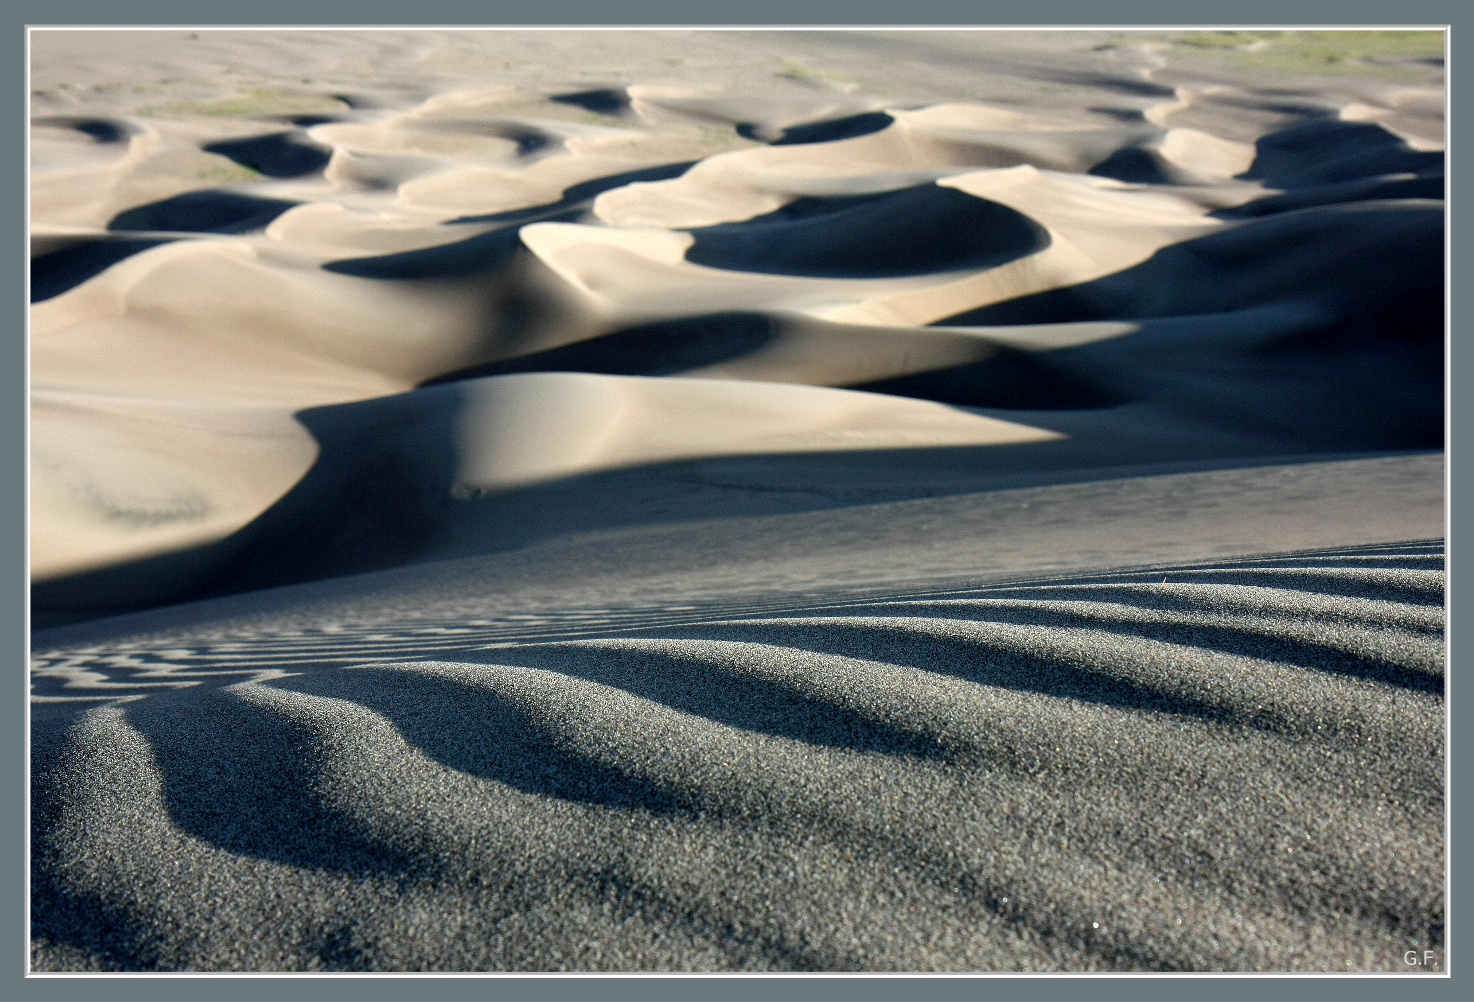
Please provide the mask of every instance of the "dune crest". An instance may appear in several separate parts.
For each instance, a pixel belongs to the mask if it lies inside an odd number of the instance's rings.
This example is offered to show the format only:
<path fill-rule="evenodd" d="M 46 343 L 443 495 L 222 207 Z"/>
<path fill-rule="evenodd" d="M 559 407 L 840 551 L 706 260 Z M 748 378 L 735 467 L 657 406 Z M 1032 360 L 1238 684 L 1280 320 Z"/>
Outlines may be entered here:
<path fill-rule="evenodd" d="M 707 456 L 895 448 L 994 445 L 1045 441 L 1061 437 L 1059 433 L 924 401 L 901 399 L 828 388 L 718 380 L 653 379 L 556 373 L 497 377 L 463 385 L 459 432 L 460 457 L 455 491 L 504 488 L 604 469 Z"/>

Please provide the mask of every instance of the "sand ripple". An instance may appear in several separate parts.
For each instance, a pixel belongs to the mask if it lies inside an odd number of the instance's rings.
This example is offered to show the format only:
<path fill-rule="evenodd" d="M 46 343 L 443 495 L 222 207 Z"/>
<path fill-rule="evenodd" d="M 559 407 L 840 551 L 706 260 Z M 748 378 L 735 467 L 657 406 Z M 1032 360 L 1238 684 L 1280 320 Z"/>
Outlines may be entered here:
<path fill-rule="evenodd" d="M 1396 969 L 1407 943 L 1442 945 L 1443 550 L 1436 542 L 1286 555 L 787 608 L 603 609 L 480 623 L 391 622 L 44 651 L 37 658 L 35 934 L 39 967 L 313 969 Z"/>

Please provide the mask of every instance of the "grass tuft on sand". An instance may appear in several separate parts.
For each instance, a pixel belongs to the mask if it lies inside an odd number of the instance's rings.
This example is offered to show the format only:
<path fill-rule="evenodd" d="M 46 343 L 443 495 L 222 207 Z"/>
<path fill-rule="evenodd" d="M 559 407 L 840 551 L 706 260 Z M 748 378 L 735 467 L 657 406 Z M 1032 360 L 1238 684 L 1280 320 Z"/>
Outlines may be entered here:
<path fill-rule="evenodd" d="M 1227 31 L 1199 32 L 1178 36 L 1171 41 L 1174 52 L 1225 57 L 1240 66 L 1270 72 L 1329 74 L 1364 74 L 1393 79 L 1411 78 L 1426 73 L 1430 62 L 1444 57 L 1444 37 L 1440 31 L 1378 30 L 1315 30 L 1311 31 Z"/>

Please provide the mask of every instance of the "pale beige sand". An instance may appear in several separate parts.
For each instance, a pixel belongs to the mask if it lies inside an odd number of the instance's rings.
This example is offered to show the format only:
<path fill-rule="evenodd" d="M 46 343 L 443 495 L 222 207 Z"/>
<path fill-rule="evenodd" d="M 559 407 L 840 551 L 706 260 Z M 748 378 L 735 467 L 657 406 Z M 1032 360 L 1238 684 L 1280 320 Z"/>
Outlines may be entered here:
<path fill-rule="evenodd" d="M 32 34 L 31 562 L 38 662 L 36 963 L 41 967 L 706 968 L 1397 968 L 1396 929 L 1442 944 L 1441 784 L 1412 804 L 1390 777 L 1441 775 L 1441 535 L 1443 187 L 1441 62 L 1397 39 L 1329 64 L 1321 41 L 1049 32 L 46 32 Z M 937 604 L 920 593 L 1053 573 L 1217 560 L 1213 586 L 1118 604 L 1095 576 L 1018 600 L 988 590 Z M 1265 588 L 1237 557 L 1305 549 Z M 180 892 L 145 902 L 165 867 Z M 839 607 L 867 589 L 894 606 Z M 556 625 L 595 639 L 541 643 Z"/>
<path fill-rule="evenodd" d="M 1103 89 L 1066 100 L 1038 87 L 1024 104 L 1015 74 L 983 71 L 978 84 L 1012 76 L 1007 106 L 946 99 L 912 63 L 894 99 L 786 54 L 817 43 L 801 36 L 326 34 L 319 43 L 271 33 L 149 36 L 157 66 L 98 49 L 131 35 L 38 34 L 33 228 L 38 252 L 68 250 L 110 225 L 170 241 L 136 253 L 34 308 L 32 341 L 35 434 L 33 570 L 43 580 L 218 539 L 244 526 L 301 479 L 318 450 L 289 420 L 290 409 L 390 394 L 453 371 L 575 342 L 640 323 L 737 310 L 772 316 L 778 337 L 689 371 L 690 376 L 851 386 L 984 360 L 1001 345 L 1033 351 L 1130 334 L 1140 328 L 1120 321 L 1079 330 L 918 328 L 970 310 L 1130 269 L 1166 246 L 1243 225 L 1207 214 L 1263 195 L 1266 183 L 1235 180 L 1254 160 L 1243 117 L 1279 124 L 1281 106 L 1240 83 L 1161 83 L 1160 57 L 1122 45 L 1095 54 Z M 835 277 L 712 267 L 687 260 L 692 228 L 742 220 L 800 199 L 924 189 L 931 182 L 1012 210 L 1038 231 L 1004 263 L 926 249 L 927 231 L 907 234 L 909 203 L 834 234 L 794 232 L 789 241 L 850 241 L 900 226 L 899 246 L 927 260 L 893 277 L 895 258 L 848 253 Z M 658 79 L 609 90 L 617 104 L 600 113 L 546 100 L 578 79 L 538 51 L 581 52 L 590 44 L 609 47 L 610 65 L 659 67 Z M 552 203 L 579 183 L 678 160 L 700 160 L 678 179 L 630 182 L 590 196 L 591 222 L 446 223 Z M 1422 91 L 1352 76 L 1304 99 L 1359 121 L 1388 119 Z M 888 114 L 888 126 L 851 139 L 770 147 L 737 135 L 777 138 L 798 124 Z M 1032 49 L 1036 73 L 1059 69 L 1060 38 L 1008 34 L 974 40 L 1007 68 Z M 507 239 L 440 260 L 325 272 L 323 265 L 452 244 L 501 230 Z M 1171 186 L 1131 184 L 1082 172 L 1129 146 L 1170 172 Z M 612 454 L 580 460 L 584 469 L 701 454 L 699 429 L 683 447 L 651 446 L 621 433 Z M 1207 99 L 1238 108 L 1236 139 L 1173 123 Z M 278 143 L 236 157 L 278 176 L 325 157 L 318 172 L 270 179 L 208 148 L 256 135 Z M 760 50 L 777 72 L 721 87 L 713 49 L 727 62 Z M 1292 311 L 1262 320 L 1266 341 L 1314 324 Z M 858 70 L 853 50 L 869 36 L 841 36 L 819 51 Z M 197 201 L 133 220 L 118 213 L 190 192 Z M 500 64 L 447 82 L 473 50 Z M 936 444 L 1019 440 L 948 430 Z M 915 56 L 965 37 L 918 35 Z M 727 435 L 757 453 L 762 439 L 734 425 Z M 287 209 L 255 228 L 236 217 Z M 555 433 L 542 428 L 519 450 L 538 449 Z M 883 439 L 854 428 L 857 445 L 877 448 Z M 847 432 L 835 424 L 826 440 L 842 448 Z M 1275 233 L 1269 246 L 1294 243 L 1294 233 Z M 549 458 L 546 473 L 580 466 Z M 891 445 L 922 441 L 905 431 Z"/>

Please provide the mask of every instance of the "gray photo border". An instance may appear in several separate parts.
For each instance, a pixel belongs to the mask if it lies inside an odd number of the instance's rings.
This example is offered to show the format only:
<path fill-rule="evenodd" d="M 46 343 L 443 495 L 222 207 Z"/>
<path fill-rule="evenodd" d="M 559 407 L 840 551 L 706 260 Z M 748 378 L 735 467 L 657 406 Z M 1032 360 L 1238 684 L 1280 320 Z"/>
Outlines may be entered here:
<path fill-rule="evenodd" d="M 1337 1000 L 1474 998 L 1474 971 L 1460 959 L 1449 976 L 1302 975 L 1193 977 L 1056 975 L 1036 976 L 714 976 L 86 975 L 27 978 L 26 894 L 27 625 L 26 529 L 27 399 L 25 203 L 25 145 L 18 141 L 2 159 L 7 188 L 4 254 L 16 293 L 12 333 L 0 341 L 7 392 L 0 394 L 0 445 L 9 475 L 0 491 L 6 530 L 0 537 L 3 649 L 16 654 L 0 726 L 0 802 L 12 808 L 0 816 L 0 1000 L 83 999 L 324 999 L 771 999 L 1174 999 Z M 1035 0 L 1029 4 L 983 5 L 956 0 L 913 0 L 903 5 L 855 0 L 841 7 L 821 0 L 749 0 L 738 8 L 709 8 L 684 0 L 627 0 L 617 6 L 585 0 L 548 0 L 533 6 L 453 0 L 423 0 L 409 7 L 384 0 L 366 0 L 353 7 L 313 0 L 263 0 L 222 14 L 182 0 L 138 0 L 125 6 L 96 2 L 23 0 L 6 11 L 4 75 L 13 137 L 24 136 L 27 113 L 27 26 L 34 25 L 476 25 L 656 25 L 1013 26 L 1143 27 L 1203 24 L 1452 26 L 1459 7 L 1451 0 L 1404 0 L 1395 4 L 1348 0 L 1332 7 L 1309 0 L 1240 0 L 1231 7 L 1187 5 L 1166 0 L 1120 0 L 1107 6 L 1082 0 Z M 1469 832 L 1469 738 L 1449 728 L 1450 858 L 1457 834 Z M 1455 460 L 1472 405 L 1449 392 L 1448 499 L 1465 494 L 1472 473 Z M 1470 870 L 1451 860 L 1447 957 L 1463 957 L 1456 944 L 1467 943 L 1460 904 L 1469 900 Z M 1471 349 L 1450 337 L 1447 379 L 1451 390 L 1472 374 Z M 1465 208 L 1450 196 L 1449 261 L 1459 262 Z M 1449 636 L 1474 602 L 1454 586 L 1450 537 Z M 1454 101 L 1454 75 L 1450 64 L 1450 136 L 1468 117 Z M 1450 330 L 1457 331 L 1459 288 L 1450 264 Z M 1449 57 L 1467 48 L 1459 31 L 1449 30 Z M 1448 676 L 1450 702 L 1459 689 L 1451 645 Z M 1450 165 L 1458 164 L 1453 141 L 1449 143 Z M 1455 509 L 1447 505 L 1448 529 Z"/>

